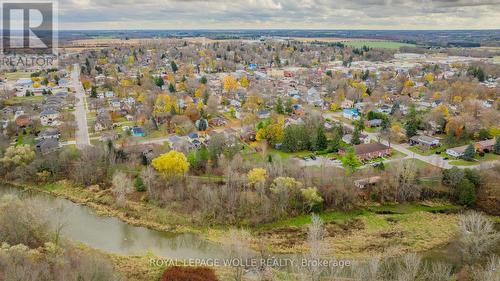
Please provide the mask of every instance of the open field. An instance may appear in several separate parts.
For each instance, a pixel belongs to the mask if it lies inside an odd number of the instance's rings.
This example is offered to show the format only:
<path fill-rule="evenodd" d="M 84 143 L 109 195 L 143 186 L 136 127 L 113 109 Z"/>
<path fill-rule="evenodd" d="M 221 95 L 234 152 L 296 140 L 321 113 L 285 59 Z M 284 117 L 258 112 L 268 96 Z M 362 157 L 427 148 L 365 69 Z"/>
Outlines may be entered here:
<path fill-rule="evenodd" d="M 324 38 L 320 37 L 312 38 L 304 38 L 294 37 L 293 40 L 304 42 L 315 42 L 340 43 L 357 48 L 362 48 L 360 47 L 366 46 L 372 48 L 377 48 L 396 49 L 407 46 L 411 47 L 416 45 L 404 43 L 392 41 L 379 40 L 373 39 L 365 39 L 345 38 L 329 37 L 331 38 L 326 37 Z"/>
<path fill-rule="evenodd" d="M 15 81 L 21 78 L 30 78 L 31 74 L 31 72 L 24 72 L 18 71 L 20 72 L 10 72 L 5 74 L 5 77 L 8 79 L 6 80 Z"/>

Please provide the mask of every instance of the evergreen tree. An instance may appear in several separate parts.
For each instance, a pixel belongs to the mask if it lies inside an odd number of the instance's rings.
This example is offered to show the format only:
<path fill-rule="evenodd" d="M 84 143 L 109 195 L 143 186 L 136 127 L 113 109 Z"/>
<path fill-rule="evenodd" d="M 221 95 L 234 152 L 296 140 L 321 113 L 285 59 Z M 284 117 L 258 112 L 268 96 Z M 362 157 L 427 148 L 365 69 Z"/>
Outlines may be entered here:
<path fill-rule="evenodd" d="M 351 142 L 351 144 L 356 145 L 357 145 L 361 144 L 360 133 L 361 132 L 357 129 L 355 129 L 352 135 Z"/>
<path fill-rule="evenodd" d="M 175 73 L 178 71 L 178 67 L 176 63 L 174 62 L 176 61 L 172 61 L 171 64 L 172 71 Z"/>
<path fill-rule="evenodd" d="M 169 92 L 171 93 L 175 93 L 176 91 L 175 85 L 172 83 L 170 83 L 169 86 Z"/>
<path fill-rule="evenodd" d="M 462 179 L 462 181 L 458 184 L 457 189 L 457 198 L 459 203 L 463 205 L 469 206 L 473 205 L 476 201 L 476 190 L 473 183 L 472 183 L 467 179 Z"/>
<path fill-rule="evenodd" d="M 284 109 L 283 103 L 281 99 L 282 98 L 278 98 L 277 103 L 275 109 L 278 114 L 285 114 L 285 107 Z"/>
<path fill-rule="evenodd" d="M 341 133 L 337 130 L 335 130 L 333 136 L 332 140 L 330 142 L 329 146 L 329 150 L 332 152 L 338 152 L 340 148 L 342 137 Z"/>
<path fill-rule="evenodd" d="M 500 154 L 500 137 L 499 135 L 496 139 L 496 141 L 494 145 L 493 150 L 495 154 Z"/>
<path fill-rule="evenodd" d="M 160 87 L 160 88 L 164 86 L 165 83 L 162 77 L 159 77 L 154 80 L 156 86 Z"/>
<path fill-rule="evenodd" d="M 92 86 L 91 88 L 91 92 L 90 97 L 93 98 L 97 98 L 97 90 L 95 86 Z"/>
<path fill-rule="evenodd" d="M 325 150 L 328 146 L 328 141 L 326 136 L 324 132 L 323 126 L 319 125 L 317 130 L 316 137 L 315 146 L 316 144 L 316 150 L 321 151 L 321 150 Z"/>
<path fill-rule="evenodd" d="M 470 144 L 466 149 L 464 152 L 464 156 L 463 154 L 462 158 L 467 161 L 470 161 L 474 160 L 476 153 L 475 148 L 473 144 Z"/>

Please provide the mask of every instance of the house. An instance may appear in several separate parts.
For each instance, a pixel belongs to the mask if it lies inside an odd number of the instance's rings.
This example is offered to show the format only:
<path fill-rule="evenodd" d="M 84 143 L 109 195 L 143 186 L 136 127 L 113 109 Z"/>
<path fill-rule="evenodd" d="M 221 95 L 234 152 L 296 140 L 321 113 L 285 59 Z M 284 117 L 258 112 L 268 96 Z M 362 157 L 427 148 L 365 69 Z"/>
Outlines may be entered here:
<path fill-rule="evenodd" d="M 213 126 L 219 127 L 220 126 L 224 126 L 228 123 L 226 119 L 219 117 L 214 117 L 216 118 L 212 118 L 209 123 Z"/>
<path fill-rule="evenodd" d="M 47 129 L 43 131 L 38 135 L 38 139 L 54 139 L 58 140 L 60 137 L 60 133 L 58 130 L 54 129 Z"/>
<path fill-rule="evenodd" d="M 355 108 L 351 108 L 347 109 L 344 109 L 343 112 L 343 117 L 352 120 L 356 120 L 360 118 L 360 116 L 359 111 Z"/>
<path fill-rule="evenodd" d="M 380 113 L 389 114 L 391 113 L 392 109 L 392 107 L 388 105 L 384 105 L 386 104 L 382 105 L 380 108 L 379 107 L 376 111 Z"/>
<path fill-rule="evenodd" d="M 477 151 L 487 153 L 494 150 L 494 146 L 496 142 L 496 139 L 488 139 L 490 140 L 486 140 L 478 142 L 477 142 L 475 146 Z"/>
<path fill-rule="evenodd" d="M 418 136 L 413 136 L 409 141 L 410 145 L 415 146 L 415 145 L 419 145 L 427 147 L 435 147 L 440 145 L 440 141 L 439 139 L 428 136 L 422 135 L 416 135 Z"/>
<path fill-rule="evenodd" d="M 56 139 L 50 138 L 52 139 L 43 139 L 39 141 L 36 145 L 36 150 L 38 153 L 45 154 L 55 151 L 60 148 L 60 145 L 58 140 Z"/>
<path fill-rule="evenodd" d="M 16 81 L 15 86 L 26 87 L 30 87 L 34 84 L 33 83 L 31 78 L 21 78 Z"/>
<path fill-rule="evenodd" d="M 116 133 L 112 131 L 108 132 L 104 132 L 101 134 L 100 141 L 103 142 L 114 141 L 118 139 L 119 135 Z"/>
<path fill-rule="evenodd" d="M 16 125 L 20 128 L 25 128 L 31 124 L 31 120 L 30 116 L 26 115 L 21 115 L 15 119 L 15 121 Z"/>
<path fill-rule="evenodd" d="M 266 119 L 271 117 L 271 112 L 267 110 L 261 110 L 257 112 L 257 115 L 259 119 Z"/>
<path fill-rule="evenodd" d="M 59 112 L 58 112 L 54 110 L 49 109 L 42 111 L 40 114 L 40 120 L 42 125 L 44 126 L 48 126 L 53 124 L 55 120 L 59 118 Z"/>
<path fill-rule="evenodd" d="M 380 127 L 382 125 L 383 121 L 382 119 L 372 119 L 374 120 L 369 120 L 365 122 L 366 126 L 372 128 L 376 127 Z"/>
<path fill-rule="evenodd" d="M 137 137 L 145 137 L 146 134 L 143 128 L 136 126 L 134 126 L 131 131 L 132 135 L 132 136 Z"/>
<path fill-rule="evenodd" d="M 360 160 L 365 161 L 381 157 L 386 157 L 391 155 L 393 150 L 389 147 L 380 143 L 371 143 L 369 144 L 364 144 L 356 145 L 354 146 L 354 150 L 357 156 Z"/>
<path fill-rule="evenodd" d="M 446 154 L 453 157 L 458 158 L 462 157 L 465 153 L 466 148 L 467 150 L 468 145 L 466 145 L 462 146 L 448 149 L 446 150 Z"/>
<path fill-rule="evenodd" d="M 115 98 L 111 100 L 110 105 L 114 108 L 120 108 L 121 104 L 121 102 L 119 98 Z"/>
<path fill-rule="evenodd" d="M 355 186 L 360 189 L 366 189 L 371 187 L 375 185 L 379 182 L 380 182 L 381 178 L 380 176 L 374 176 L 376 177 L 372 177 L 364 179 L 356 180 L 354 183 Z"/>

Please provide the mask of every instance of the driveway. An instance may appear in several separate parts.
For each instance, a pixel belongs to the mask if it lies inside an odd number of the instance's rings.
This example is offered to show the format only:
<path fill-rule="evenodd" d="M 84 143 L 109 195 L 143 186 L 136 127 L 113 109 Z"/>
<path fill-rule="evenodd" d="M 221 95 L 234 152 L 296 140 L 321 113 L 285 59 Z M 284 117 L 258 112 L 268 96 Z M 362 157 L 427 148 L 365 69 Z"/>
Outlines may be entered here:
<path fill-rule="evenodd" d="M 76 135 L 76 144 L 79 149 L 83 149 L 87 146 L 90 146 L 90 142 L 87 121 L 87 113 L 85 105 L 85 92 L 83 86 L 80 81 L 80 66 L 77 64 L 73 65 L 72 78 L 73 88 L 75 89 L 76 105 L 75 112 L 74 112 L 77 124 Z"/>

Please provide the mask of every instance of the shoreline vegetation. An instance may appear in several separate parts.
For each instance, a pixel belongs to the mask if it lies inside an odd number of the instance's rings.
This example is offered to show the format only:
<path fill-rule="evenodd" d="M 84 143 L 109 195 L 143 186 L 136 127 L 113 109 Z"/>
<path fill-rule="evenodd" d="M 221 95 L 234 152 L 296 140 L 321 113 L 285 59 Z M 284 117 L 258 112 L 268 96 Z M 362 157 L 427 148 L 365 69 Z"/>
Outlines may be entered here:
<path fill-rule="evenodd" d="M 404 205 L 381 205 L 365 206 L 358 210 L 345 212 L 339 211 L 324 211 L 318 214 L 325 222 L 329 252 L 348 257 L 368 257 L 372 254 L 390 253 L 392 255 L 398 255 L 407 252 L 423 252 L 445 246 L 452 241 L 456 228 L 457 217 L 462 208 L 444 201 L 431 201 Z M 190 233 L 198 235 L 203 239 L 216 243 L 221 243 L 227 235 L 231 228 L 223 226 L 218 227 L 195 224 L 187 218 L 181 218 L 184 214 L 171 213 L 172 218 L 178 217 L 169 222 L 164 216 L 167 210 L 151 203 L 137 202 L 128 199 L 126 208 L 118 208 L 114 206 L 112 200 L 107 200 L 105 191 L 97 191 L 95 187 L 85 188 L 77 187 L 65 180 L 49 184 L 22 184 L 8 181 L 4 183 L 26 190 L 34 190 L 71 201 L 88 207 L 99 216 L 115 217 L 128 224 L 149 229 L 177 234 Z M 292 218 L 248 228 L 253 237 L 251 245 L 253 249 L 258 249 L 263 246 L 273 253 L 284 254 L 303 253 L 308 250 L 305 244 L 307 227 L 310 222 L 310 216 L 303 215 Z M 180 224 L 183 219 L 185 224 Z"/>

